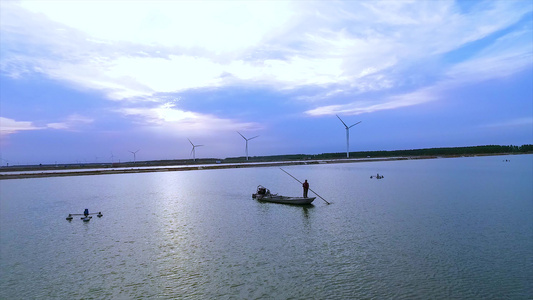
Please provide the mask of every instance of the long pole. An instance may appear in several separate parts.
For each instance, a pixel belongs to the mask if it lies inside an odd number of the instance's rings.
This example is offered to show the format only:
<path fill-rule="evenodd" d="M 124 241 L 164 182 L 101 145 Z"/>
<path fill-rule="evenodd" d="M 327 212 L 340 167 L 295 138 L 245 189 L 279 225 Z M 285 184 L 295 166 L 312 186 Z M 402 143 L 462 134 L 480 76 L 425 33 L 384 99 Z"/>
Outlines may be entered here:
<path fill-rule="evenodd" d="M 281 170 L 290 176 L 301 184 L 304 184 L 292 175 L 286 171 L 284 169 L 280 168 Z M 312 192 L 328 204 L 331 204 L 327 201 L 322 197 L 310 188 L 308 189 Z"/>

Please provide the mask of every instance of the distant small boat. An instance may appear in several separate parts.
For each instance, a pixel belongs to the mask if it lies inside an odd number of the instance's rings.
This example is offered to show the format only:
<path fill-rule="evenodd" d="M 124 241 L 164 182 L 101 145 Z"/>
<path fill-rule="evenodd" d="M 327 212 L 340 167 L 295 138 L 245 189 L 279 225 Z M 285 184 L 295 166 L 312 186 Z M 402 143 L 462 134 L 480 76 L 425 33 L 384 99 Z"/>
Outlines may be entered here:
<path fill-rule="evenodd" d="M 270 190 L 260 185 L 258 185 L 256 193 L 252 194 L 252 198 L 261 201 L 268 202 L 285 204 L 302 205 L 311 204 L 316 197 L 293 197 L 283 196 L 276 194 L 271 194 Z"/>
<path fill-rule="evenodd" d="M 371 180 L 373 178 L 379 179 L 383 179 L 385 177 L 383 176 L 378 173 L 376 176 L 370 176 Z"/>

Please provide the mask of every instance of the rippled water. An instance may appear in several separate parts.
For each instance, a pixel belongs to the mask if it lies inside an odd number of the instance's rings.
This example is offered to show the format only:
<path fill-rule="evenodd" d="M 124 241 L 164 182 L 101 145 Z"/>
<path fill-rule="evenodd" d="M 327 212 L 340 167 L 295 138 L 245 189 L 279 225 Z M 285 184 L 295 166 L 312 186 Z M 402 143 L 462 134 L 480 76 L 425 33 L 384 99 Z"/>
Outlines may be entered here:
<path fill-rule="evenodd" d="M 82 298 L 243 299 L 451 299 L 532 299 L 533 292 L 533 155 L 508 156 L 293 166 L 283 168 L 301 180 L 308 179 L 313 190 L 333 204 L 329 205 L 317 198 L 311 206 L 302 207 L 258 202 L 250 198 L 259 183 L 283 195 L 301 195 L 301 186 L 278 168 L 231 169 L 7 180 L 0 181 L 0 251 L 0 299 Z M 103 217 L 84 222 L 77 218 L 70 222 L 64 219 L 70 213 L 82 213 L 84 208 L 103 213 Z M 381 180 L 369 179 L 378 172 L 386 177 Z"/>

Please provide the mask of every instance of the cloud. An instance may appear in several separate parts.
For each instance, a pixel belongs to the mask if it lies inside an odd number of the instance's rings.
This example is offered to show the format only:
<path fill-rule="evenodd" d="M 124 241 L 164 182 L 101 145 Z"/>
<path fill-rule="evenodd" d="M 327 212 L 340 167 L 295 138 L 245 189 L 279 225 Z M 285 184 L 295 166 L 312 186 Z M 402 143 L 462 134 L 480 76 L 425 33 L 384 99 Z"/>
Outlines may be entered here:
<path fill-rule="evenodd" d="M 313 116 L 340 114 L 359 114 L 404 107 L 441 99 L 445 92 L 479 82 L 510 76 L 533 66 L 533 56 L 531 40 L 532 28 L 529 27 L 502 35 L 472 57 L 454 64 L 444 65 L 437 65 L 431 64 L 434 78 L 432 82 L 424 82 L 422 86 L 407 92 L 397 93 L 392 96 L 376 96 L 371 100 L 366 100 L 364 96 L 359 96 L 360 93 L 352 93 L 355 99 L 342 104 L 319 106 L 304 113 Z M 387 87 L 391 87 L 399 81 L 390 78 L 392 73 L 384 73 L 382 78 L 389 78 L 390 85 Z M 411 66 L 411 72 L 417 72 L 424 73 L 424 69 L 416 69 Z M 374 83 L 381 81 L 374 74 L 371 79 L 377 79 Z M 356 90 L 364 91 L 359 85 Z M 340 92 L 346 95 L 346 90 Z"/>
<path fill-rule="evenodd" d="M 497 39 L 491 45 L 479 52 L 476 57 L 452 66 L 445 74 L 450 80 L 468 82 L 489 80 L 496 78 L 505 77 L 521 71 L 533 65 L 533 54 L 531 40 L 533 33 L 530 27 L 529 29 L 510 33 Z"/>
<path fill-rule="evenodd" d="M 249 122 L 237 122 L 233 120 L 224 118 L 220 118 L 214 115 L 197 113 L 196 112 L 186 111 L 175 108 L 175 104 L 167 102 L 151 108 L 141 107 L 133 107 L 120 109 L 118 112 L 127 116 L 139 117 L 141 123 L 150 128 L 156 128 L 160 131 L 164 131 L 168 133 L 175 134 L 206 135 L 214 135 L 220 132 L 242 130 L 258 130 L 263 127 L 257 123 Z"/>
<path fill-rule="evenodd" d="M 354 101 L 346 104 L 323 106 L 312 109 L 305 112 L 307 115 L 314 116 L 320 116 L 340 114 L 347 115 L 356 115 L 366 113 L 370 113 L 383 110 L 387 110 L 400 108 L 419 104 L 435 100 L 437 96 L 435 92 L 436 88 L 426 88 L 414 92 L 408 93 L 385 97 L 383 99 L 363 100 Z"/>
<path fill-rule="evenodd" d="M 519 118 L 508 120 L 501 122 L 482 125 L 481 127 L 488 128 L 496 128 L 515 127 L 522 127 L 529 126 L 533 133 L 533 117 L 526 117 L 524 118 Z"/>
<path fill-rule="evenodd" d="M 5 136 L 17 133 L 22 131 L 41 130 L 47 129 L 66 130 L 71 130 L 75 129 L 78 125 L 91 123 L 95 120 L 78 114 L 73 114 L 66 118 L 65 122 L 56 122 L 48 123 L 42 126 L 38 126 L 33 123 L 35 122 L 27 121 L 17 121 L 13 119 L 2 117 L 0 117 L 0 135 Z"/>
<path fill-rule="evenodd" d="M 413 105 L 436 99 L 434 92 L 440 91 L 446 86 L 457 86 L 472 81 L 510 74 L 531 65 L 530 39 L 525 38 L 531 29 L 524 30 L 522 35 L 506 35 L 477 56 L 450 66 L 441 62 L 442 56 L 467 44 L 484 38 L 515 23 L 532 9 L 518 1 L 482 1 L 466 15 L 453 1 L 398 2 L 382 1 L 312 2 L 306 1 L 243 2 L 239 1 L 210 2 L 178 1 L 120 1 L 92 2 L 22 1 L 2 3 L 2 28 L 4 49 L 0 66 L 2 71 L 15 78 L 36 72 L 84 89 L 102 91 L 112 100 L 165 102 L 158 95 L 162 93 L 178 93 L 193 89 L 249 85 L 281 90 L 317 87 L 323 91 L 312 97 L 315 102 L 323 101 L 329 104 L 307 111 L 309 115 L 370 112 Z M 347 97 L 371 99 L 364 94 L 385 91 L 395 94 L 400 91 L 398 95 L 348 103 L 336 100 Z M 152 113 L 127 113 L 146 117 Z"/>
<path fill-rule="evenodd" d="M 0 136 L 5 136 L 16 133 L 22 131 L 35 130 L 39 130 L 47 128 L 45 127 L 39 127 L 32 124 L 34 123 L 27 121 L 17 121 L 13 119 L 2 117 L 0 117 Z"/>
<path fill-rule="evenodd" d="M 200 48 L 219 53 L 224 52 L 230 53 L 255 46 L 261 43 L 264 38 L 288 21 L 291 15 L 290 2 L 282 1 L 267 2 L 231 1 L 204 2 L 200 1 L 110 1 L 101 2 L 85 1 L 68 2 L 56 1 L 21 1 L 20 6 L 28 11 L 45 15 L 49 19 L 60 24 L 64 24 L 98 40 L 107 41 L 116 41 L 128 43 L 169 47 Z"/>
<path fill-rule="evenodd" d="M 78 126 L 82 124 L 88 124 L 94 122 L 94 119 L 80 115 L 76 114 L 75 114 L 68 116 L 64 122 L 50 123 L 49 123 L 45 126 L 48 128 L 62 130 L 73 130 Z"/>

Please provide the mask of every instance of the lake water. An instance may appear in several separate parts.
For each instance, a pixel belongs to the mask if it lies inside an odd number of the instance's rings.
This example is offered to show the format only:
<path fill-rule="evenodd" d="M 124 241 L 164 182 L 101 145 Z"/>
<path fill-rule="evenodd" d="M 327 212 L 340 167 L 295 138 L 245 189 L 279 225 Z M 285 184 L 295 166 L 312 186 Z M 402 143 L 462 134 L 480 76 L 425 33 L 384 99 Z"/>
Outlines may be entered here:
<path fill-rule="evenodd" d="M 258 202 L 250 197 L 258 185 L 264 185 L 274 193 L 297 196 L 302 194 L 301 185 L 276 167 L 23 179 L 0 181 L 0 271 L 0 299 L 146 299 L 533 299 L 533 155 L 501 156 L 293 166 L 283 168 L 302 181 L 307 178 L 312 189 L 333 204 L 328 205 L 318 197 L 311 206 L 304 207 Z M 82 213 L 86 207 L 92 212 L 101 211 L 105 216 L 83 223 L 78 216 L 72 221 L 64 220 L 69 213 Z M 384 175 L 384 180 L 369 179 L 377 173 Z"/>

